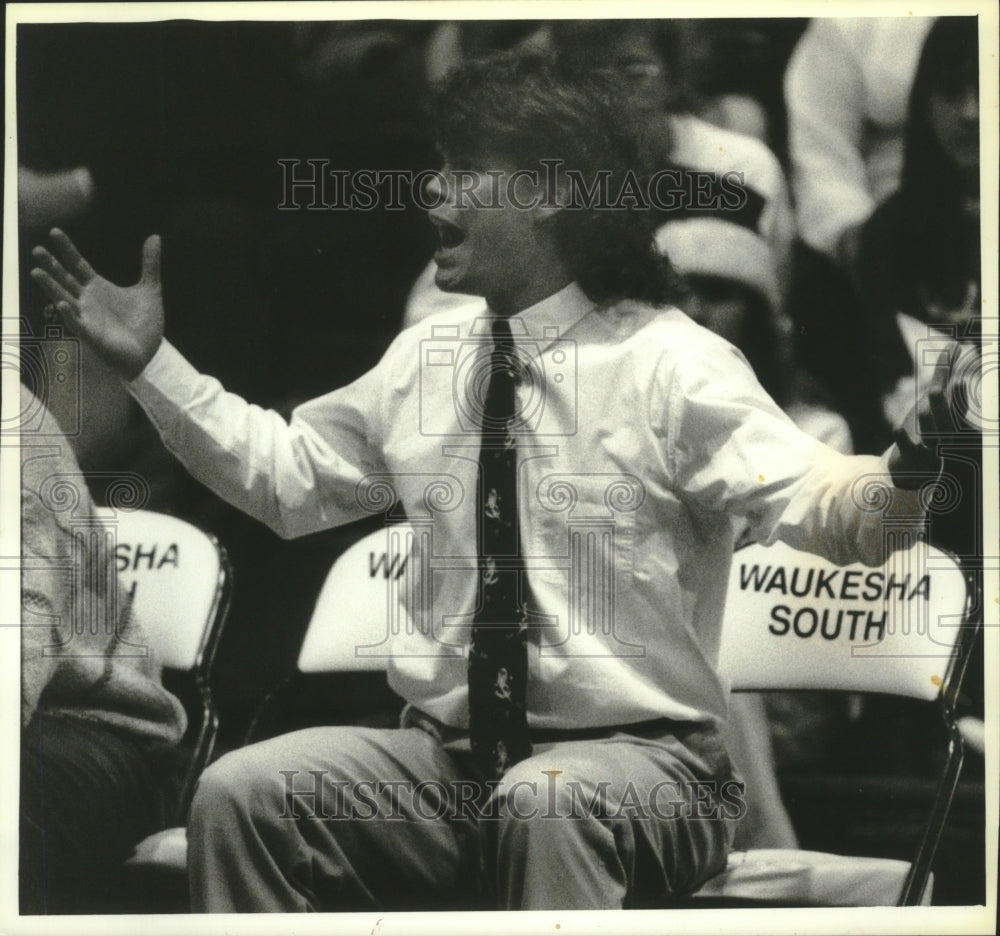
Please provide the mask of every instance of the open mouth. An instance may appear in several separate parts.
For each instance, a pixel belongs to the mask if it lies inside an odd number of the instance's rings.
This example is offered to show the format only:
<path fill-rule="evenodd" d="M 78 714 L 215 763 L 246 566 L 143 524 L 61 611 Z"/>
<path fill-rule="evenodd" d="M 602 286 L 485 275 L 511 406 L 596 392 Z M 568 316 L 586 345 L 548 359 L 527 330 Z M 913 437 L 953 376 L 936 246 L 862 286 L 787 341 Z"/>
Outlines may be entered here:
<path fill-rule="evenodd" d="M 442 248 L 447 249 L 453 248 L 462 244 L 466 236 L 465 232 L 457 226 L 441 219 L 433 219 L 440 241 Z"/>

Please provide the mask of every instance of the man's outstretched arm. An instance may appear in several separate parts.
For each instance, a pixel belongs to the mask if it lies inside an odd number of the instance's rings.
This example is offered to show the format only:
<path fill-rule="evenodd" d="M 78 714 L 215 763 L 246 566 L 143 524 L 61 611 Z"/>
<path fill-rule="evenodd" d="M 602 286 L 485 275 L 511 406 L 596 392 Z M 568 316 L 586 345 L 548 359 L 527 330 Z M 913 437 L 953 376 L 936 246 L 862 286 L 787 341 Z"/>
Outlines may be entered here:
<path fill-rule="evenodd" d="M 192 475 L 233 505 L 268 525 L 281 536 L 292 537 L 348 522 L 364 515 L 354 495 L 357 483 L 368 473 L 380 470 L 381 458 L 367 442 L 371 434 L 371 409 L 381 397 L 375 371 L 358 380 L 364 387 L 343 388 L 297 410 L 289 424 L 277 413 L 263 409 L 225 391 L 216 379 L 198 373 L 164 337 L 164 315 L 159 272 L 159 239 L 154 236 L 145 241 L 141 281 L 130 287 L 118 287 L 97 274 L 64 233 L 54 229 L 51 235 L 52 250 L 35 247 L 32 278 L 42 288 L 68 329 L 88 344 L 122 378 L 155 425 L 168 448 L 175 453 Z"/>
<path fill-rule="evenodd" d="M 844 456 L 804 434 L 764 393 L 750 370 L 734 351 L 719 354 L 715 347 L 675 371 L 670 408 L 674 429 L 674 481 L 682 492 L 705 509 L 729 512 L 745 518 L 756 541 L 767 543 L 781 540 L 796 548 L 819 554 L 839 564 L 860 561 L 873 566 L 885 562 L 887 549 L 902 544 L 886 534 L 890 517 L 892 531 L 910 530 L 915 536 L 924 530 L 927 498 L 919 488 L 937 479 L 942 466 L 936 445 L 952 423 L 948 390 L 959 350 L 953 350 L 940 362 L 930 387 L 898 430 L 895 443 L 881 456 Z"/>

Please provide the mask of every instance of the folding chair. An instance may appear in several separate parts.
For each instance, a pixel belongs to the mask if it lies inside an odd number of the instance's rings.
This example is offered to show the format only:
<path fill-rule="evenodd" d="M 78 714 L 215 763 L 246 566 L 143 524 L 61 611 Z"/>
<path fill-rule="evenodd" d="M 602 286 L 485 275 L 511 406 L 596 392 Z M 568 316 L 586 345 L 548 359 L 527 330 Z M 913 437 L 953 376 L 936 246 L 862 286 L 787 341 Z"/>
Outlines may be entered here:
<path fill-rule="evenodd" d="M 281 682 L 261 703 L 243 742 L 250 743 L 291 728 L 275 729 L 276 713 L 302 675 L 336 674 L 346 686 L 341 685 L 340 705 L 311 713 L 323 724 L 334 724 L 374 706 L 381 709 L 402 703 L 385 684 L 385 658 L 377 644 L 386 634 L 390 594 L 406 580 L 407 546 L 404 541 L 409 527 L 404 527 L 399 535 L 380 529 L 362 538 L 340 555 L 332 567 L 321 589 L 298 657 L 296 673 Z M 187 863 L 186 829 L 182 826 L 164 830 L 142 841 L 127 865 L 144 873 L 184 874 Z M 198 776 L 208 761 L 207 754 L 192 775 L 184 806 L 185 816 Z M 376 644 L 374 654 L 365 655 L 363 648 L 366 643 Z"/>
<path fill-rule="evenodd" d="M 969 584 L 954 558 L 922 542 L 895 553 L 880 570 L 854 565 L 842 568 L 781 544 L 767 548 L 754 544 L 736 553 L 731 571 L 720 653 L 720 667 L 735 691 L 804 690 L 881 693 L 937 702 L 947 730 L 946 757 L 929 814 L 912 862 L 889 859 L 848 857 L 801 850 L 765 849 L 731 853 L 726 869 L 691 895 L 691 903 L 711 902 L 715 905 L 860 906 L 929 904 L 932 886 L 931 867 L 960 775 L 964 746 L 955 716 L 955 706 L 978 624 L 969 622 L 970 598 Z"/>
<path fill-rule="evenodd" d="M 410 548 L 414 532 L 408 524 L 396 524 L 377 530 L 365 536 L 344 552 L 333 565 L 320 593 L 301 648 L 297 665 L 300 673 L 347 672 L 385 672 L 389 638 L 403 626 L 399 601 L 401 594 L 414 580 L 408 573 Z"/>
<path fill-rule="evenodd" d="M 378 529 L 362 537 L 339 556 L 331 568 L 320 591 L 297 658 L 296 671 L 275 688 L 259 706 L 245 740 L 254 741 L 303 726 L 302 719 L 280 721 L 282 709 L 293 708 L 293 694 L 303 681 L 316 677 L 337 676 L 322 705 L 312 704 L 310 724 L 359 724 L 395 726 L 403 702 L 388 686 L 386 679 L 389 633 L 401 626 L 400 591 L 411 586 L 412 578 L 408 573 L 410 542 L 414 533 L 409 525 L 400 524 Z"/>
<path fill-rule="evenodd" d="M 153 648 L 168 680 L 176 682 L 178 695 L 192 697 L 186 706 L 190 725 L 181 745 L 191 750 L 171 827 L 140 842 L 125 867 L 132 869 L 148 865 L 175 865 L 169 856 L 184 839 L 183 827 L 198 778 L 211 758 L 220 724 L 211 686 L 212 666 L 229 607 L 232 577 L 226 552 L 216 539 L 186 521 L 153 511 L 100 508 L 98 514 L 114 538 L 119 584 L 131 594 L 131 611 Z M 190 682 L 190 692 L 184 692 L 184 681 Z"/>

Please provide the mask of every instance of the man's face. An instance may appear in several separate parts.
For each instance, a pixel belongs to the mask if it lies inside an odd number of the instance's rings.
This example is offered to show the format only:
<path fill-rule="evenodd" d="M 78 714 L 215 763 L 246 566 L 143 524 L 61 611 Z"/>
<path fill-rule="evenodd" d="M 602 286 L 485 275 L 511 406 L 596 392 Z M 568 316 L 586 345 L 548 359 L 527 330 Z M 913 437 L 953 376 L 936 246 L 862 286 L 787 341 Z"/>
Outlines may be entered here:
<path fill-rule="evenodd" d="M 538 209 L 528 206 L 542 195 L 542 189 L 533 185 L 509 160 L 471 159 L 447 159 L 441 173 L 447 187 L 441 204 L 428 212 L 439 236 L 439 246 L 434 256 L 437 266 L 435 282 L 443 291 L 468 293 L 485 297 L 492 302 L 514 294 L 535 274 L 542 237 L 548 236 L 540 227 Z M 430 201 L 439 198 L 440 184 L 434 180 L 429 187 Z"/>

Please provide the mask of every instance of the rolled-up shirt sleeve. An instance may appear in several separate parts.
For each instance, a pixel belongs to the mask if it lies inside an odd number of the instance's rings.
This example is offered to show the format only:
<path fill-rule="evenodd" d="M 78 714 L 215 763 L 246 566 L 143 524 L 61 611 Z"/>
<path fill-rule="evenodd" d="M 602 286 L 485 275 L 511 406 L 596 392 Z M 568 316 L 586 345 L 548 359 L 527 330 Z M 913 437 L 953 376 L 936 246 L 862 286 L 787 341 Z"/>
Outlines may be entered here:
<path fill-rule="evenodd" d="M 351 384 L 297 407 L 288 422 L 279 414 L 250 403 L 224 389 L 217 379 L 201 374 L 165 339 L 143 372 L 126 385 L 157 428 L 167 448 L 175 454 L 193 476 L 234 506 L 263 522 L 282 537 L 291 538 L 352 521 L 365 514 L 355 495 L 358 483 L 368 474 L 382 470 L 378 446 L 371 443 L 377 430 L 381 380 L 377 367 Z"/>
<path fill-rule="evenodd" d="M 767 545 L 779 540 L 842 565 L 858 561 L 874 567 L 886 561 L 888 552 L 901 543 L 899 532 L 920 533 L 926 514 L 918 492 L 894 487 L 885 456 L 846 456 L 803 433 L 763 390 L 738 350 L 713 348 L 698 355 L 696 365 L 676 366 L 669 382 L 668 405 L 673 479 L 685 499 L 705 510 L 726 512 L 744 518 L 752 538 Z"/>

